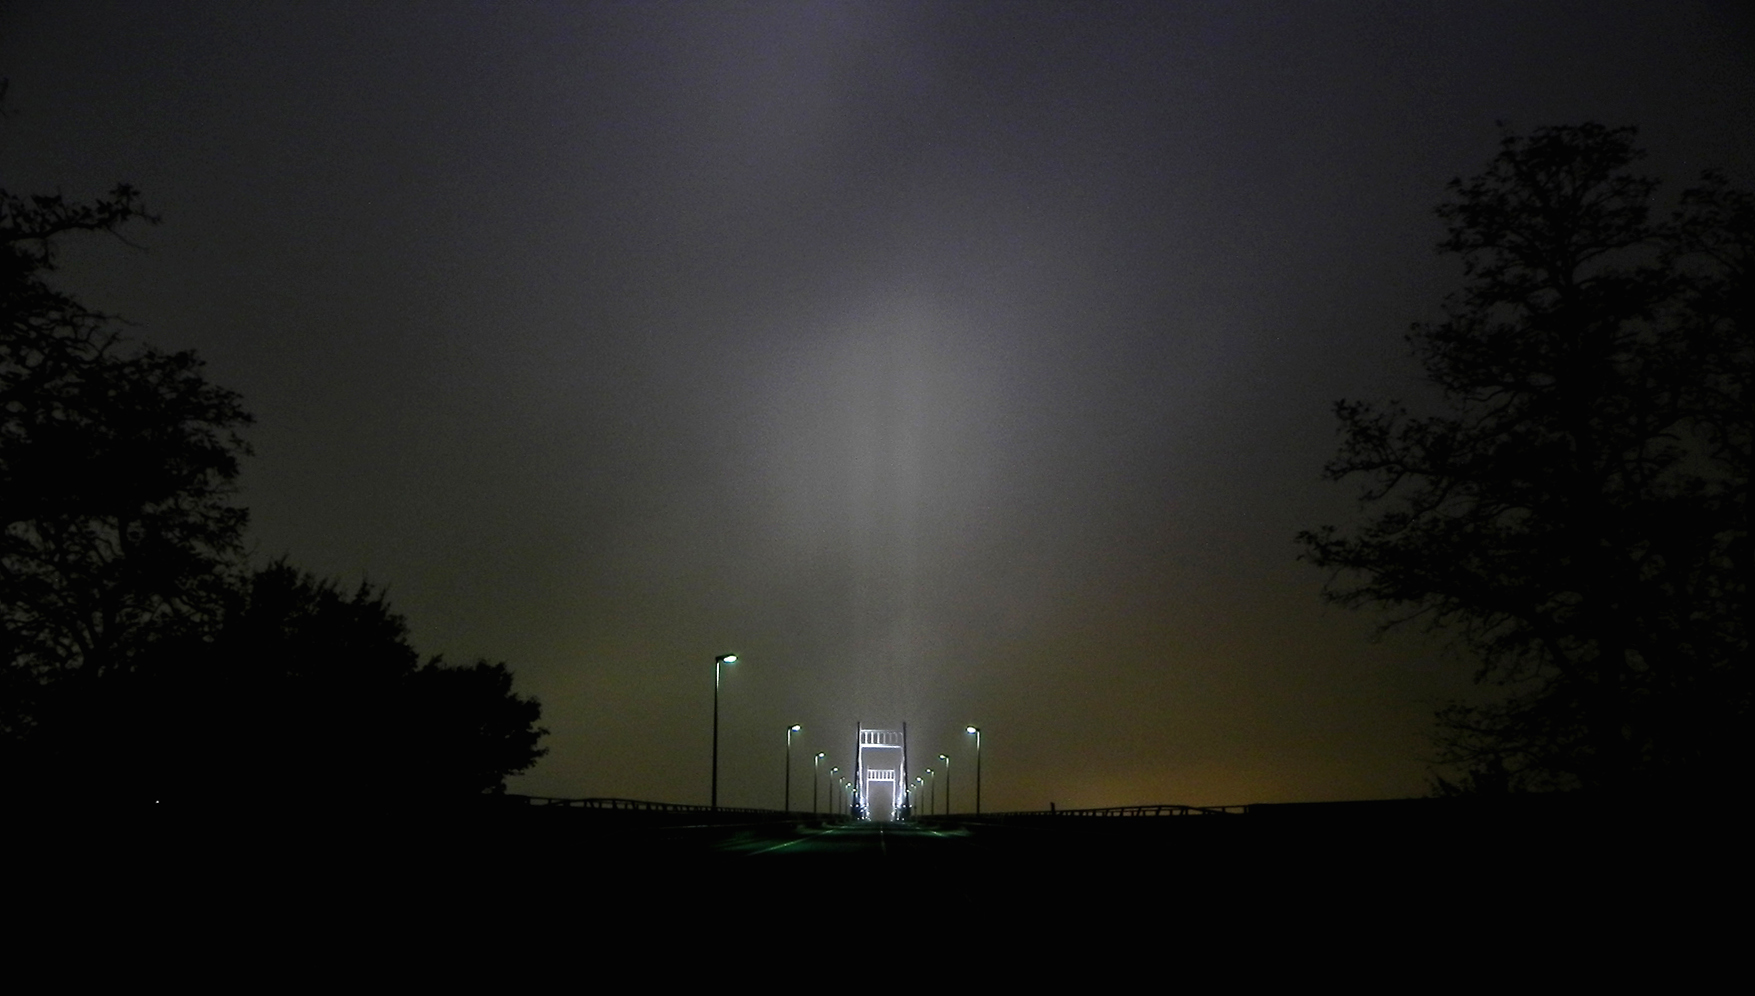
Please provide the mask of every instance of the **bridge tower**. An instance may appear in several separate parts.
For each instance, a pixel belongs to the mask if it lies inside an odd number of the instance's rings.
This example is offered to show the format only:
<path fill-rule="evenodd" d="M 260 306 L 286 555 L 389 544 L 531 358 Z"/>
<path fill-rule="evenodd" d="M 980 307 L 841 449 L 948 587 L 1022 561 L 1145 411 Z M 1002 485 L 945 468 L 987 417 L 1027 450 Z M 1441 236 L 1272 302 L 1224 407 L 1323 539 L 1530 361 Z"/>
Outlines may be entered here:
<path fill-rule="evenodd" d="M 879 818 L 879 814 L 874 808 L 873 785 L 885 788 L 883 818 L 890 820 L 905 819 L 909 816 L 905 802 L 908 773 L 906 742 L 906 722 L 900 730 L 885 730 L 858 728 L 857 755 L 857 780 L 860 805 L 867 819 Z M 873 759 L 876 765 L 867 762 L 867 751 L 877 752 Z"/>

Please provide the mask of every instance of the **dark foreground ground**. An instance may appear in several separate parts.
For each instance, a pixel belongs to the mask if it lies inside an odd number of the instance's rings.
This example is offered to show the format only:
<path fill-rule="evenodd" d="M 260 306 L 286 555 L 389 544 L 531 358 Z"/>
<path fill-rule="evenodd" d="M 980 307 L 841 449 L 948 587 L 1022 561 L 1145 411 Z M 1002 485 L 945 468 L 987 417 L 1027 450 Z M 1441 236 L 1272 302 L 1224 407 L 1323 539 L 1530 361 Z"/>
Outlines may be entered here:
<path fill-rule="evenodd" d="M 1255 806 L 1247 814 L 1143 817 L 951 817 L 892 825 L 756 814 L 655 814 L 512 805 L 420 811 L 243 809 L 25 814 L 10 824 L 9 909 L 34 920 L 113 926 L 138 937 L 156 933 L 253 944 L 293 935 L 319 947 L 406 930 L 464 945 L 581 943 L 598 952 L 615 937 L 690 936 L 719 951 L 746 940 L 762 948 L 812 936 L 869 937 L 874 929 L 1004 938 L 1059 936 L 1094 943 L 1173 945 L 1183 958 L 1221 944 L 1244 973 L 1290 940 L 1359 958 L 1385 947 L 1427 946 L 1465 964 L 1474 950 L 1585 951 L 1593 962 L 1687 952 L 1687 965 L 1702 965 L 1741 947 L 1749 925 L 1750 848 L 1741 811 L 1554 800 L 1520 804 L 1405 803 Z M 1007 949 L 1008 959 L 1049 951 Z"/>

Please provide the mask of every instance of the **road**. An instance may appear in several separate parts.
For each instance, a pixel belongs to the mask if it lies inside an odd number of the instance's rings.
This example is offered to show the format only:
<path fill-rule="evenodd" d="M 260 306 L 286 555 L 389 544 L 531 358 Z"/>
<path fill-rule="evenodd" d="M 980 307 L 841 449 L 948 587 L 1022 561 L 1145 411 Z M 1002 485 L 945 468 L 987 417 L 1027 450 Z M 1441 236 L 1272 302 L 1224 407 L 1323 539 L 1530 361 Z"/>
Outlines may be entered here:
<path fill-rule="evenodd" d="M 937 828 L 909 823 L 863 823 L 817 824 L 804 823 L 728 828 L 716 827 L 700 828 L 701 839 L 689 841 L 690 830 L 674 830 L 668 837 L 673 843 L 689 847 L 702 847 L 719 855 L 751 857 L 796 857 L 891 860 L 968 859 L 974 852 L 972 831 L 966 827 Z"/>
<path fill-rule="evenodd" d="M 927 908 L 975 917 L 1080 924 L 1126 917 L 1161 928 L 1194 924 L 1255 925 L 1265 916 L 1300 924 L 1338 924 L 1337 911 L 1371 908 L 1424 930 L 1492 901 L 1500 917 L 1515 909 L 1563 906 L 1582 918 L 1635 905 L 1655 910 L 1682 909 L 1688 883 L 1747 883 L 1749 866 L 1738 823 L 1703 819 L 1663 832 L 1663 823 L 1531 818 L 1413 821 L 1385 817 L 1368 807 L 1356 818 L 1318 807 L 1285 816 L 1004 819 L 953 818 L 902 824 L 836 822 L 720 814 L 726 823 L 702 823 L 703 814 L 601 814 L 555 807 L 438 818 L 420 812 L 370 818 L 346 810 L 292 816 L 223 810 L 130 820 L 109 813 L 42 821 L 22 853 L 46 903 L 93 895 L 131 903 L 170 895 L 209 911 L 248 910 L 272 916 L 315 907 L 378 919 L 451 917 L 487 930 L 506 923 L 632 924 L 708 921 L 731 937 L 782 910 L 803 910 L 826 926 Z"/>

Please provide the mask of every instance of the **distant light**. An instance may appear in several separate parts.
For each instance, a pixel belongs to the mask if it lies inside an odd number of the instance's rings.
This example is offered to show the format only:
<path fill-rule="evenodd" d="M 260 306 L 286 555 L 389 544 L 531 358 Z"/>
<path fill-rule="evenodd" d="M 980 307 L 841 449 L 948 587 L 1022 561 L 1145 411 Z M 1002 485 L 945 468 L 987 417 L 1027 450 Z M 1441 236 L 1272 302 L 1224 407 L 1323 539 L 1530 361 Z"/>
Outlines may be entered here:
<path fill-rule="evenodd" d="M 793 732 L 798 732 L 802 730 L 801 725 L 795 724 L 789 728 Z"/>
<path fill-rule="evenodd" d="M 974 734 L 978 732 L 977 728 L 969 725 L 966 729 L 966 733 L 970 734 Z"/>
<path fill-rule="evenodd" d="M 737 663 L 738 659 L 737 655 L 733 654 L 726 654 L 728 655 L 723 655 L 719 658 L 722 663 L 729 664 L 733 664 Z"/>

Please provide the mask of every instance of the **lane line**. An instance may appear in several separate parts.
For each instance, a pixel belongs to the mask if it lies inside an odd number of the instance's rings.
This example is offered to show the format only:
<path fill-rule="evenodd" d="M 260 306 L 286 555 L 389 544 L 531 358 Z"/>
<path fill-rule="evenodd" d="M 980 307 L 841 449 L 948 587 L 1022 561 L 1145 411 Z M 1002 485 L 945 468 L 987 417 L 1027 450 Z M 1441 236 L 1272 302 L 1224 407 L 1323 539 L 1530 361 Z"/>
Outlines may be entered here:
<path fill-rule="evenodd" d="M 813 839 L 834 832 L 835 827 L 819 831 L 806 831 L 813 834 L 813 838 L 798 838 L 765 848 L 757 851 L 747 852 L 745 856 L 753 856 L 777 851 L 803 842 L 808 839 Z"/>

